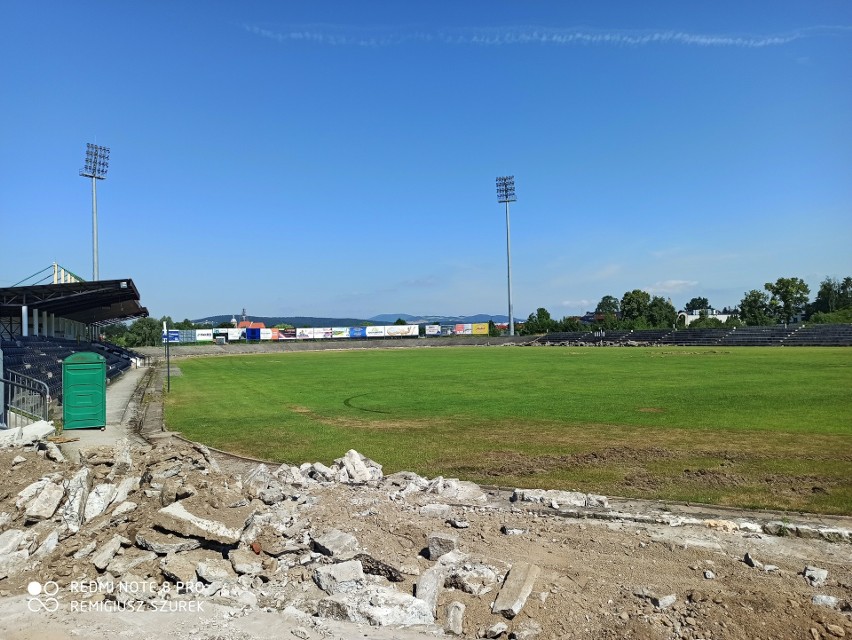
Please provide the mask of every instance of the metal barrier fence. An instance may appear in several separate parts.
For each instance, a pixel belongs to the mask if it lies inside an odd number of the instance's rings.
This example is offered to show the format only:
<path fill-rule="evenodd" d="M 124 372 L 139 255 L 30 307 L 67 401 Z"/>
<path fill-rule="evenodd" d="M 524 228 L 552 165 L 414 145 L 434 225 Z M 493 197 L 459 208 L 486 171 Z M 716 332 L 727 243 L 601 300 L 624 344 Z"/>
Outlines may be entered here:
<path fill-rule="evenodd" d="M 7 370 L 0 387 L 3 391 L 3 397 L 2 412 L 0 412 L 0 426 L 4 425 L 9 428 L 23 426 L 42 420 L 48 420 L 50 398 L 47 384 L 19 373 Z"/>

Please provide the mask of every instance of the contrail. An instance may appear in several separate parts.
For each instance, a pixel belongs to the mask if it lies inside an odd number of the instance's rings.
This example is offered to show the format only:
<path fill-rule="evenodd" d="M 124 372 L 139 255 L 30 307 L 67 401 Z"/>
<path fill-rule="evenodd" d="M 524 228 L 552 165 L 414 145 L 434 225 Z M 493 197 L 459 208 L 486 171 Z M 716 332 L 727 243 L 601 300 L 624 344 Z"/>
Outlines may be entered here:
<path fill-rule="evenodd" d="M 573 28 L 561 29 L 538 27 L 446 29 L 431 32 L 422 30 L 394 31 L 389 28 L 359 29 L 330 25 L 307 25 L 278 30 L 265 29 L 255 25 L 244 25 L 245 30 L 253 34 L 280 42 L 301 42 L 326 46 L 388 47 L 414 43 L 439 43 L 455 45 L 494 46 L 546 45 L 555 46 L 575 46 L 579 45 L 639 47 L 654 45 L 676 45 L 696 47 L 719 47 L 760 48 L 777 46 L 818 35 L 846 35 L 852 32 L 852 26 L 818 26 L 781 33 L 760 35 L 748 34 L 706 34 L 672 30 L 647 31 L 639 30 L 596 30 L 585 28 Z"/>

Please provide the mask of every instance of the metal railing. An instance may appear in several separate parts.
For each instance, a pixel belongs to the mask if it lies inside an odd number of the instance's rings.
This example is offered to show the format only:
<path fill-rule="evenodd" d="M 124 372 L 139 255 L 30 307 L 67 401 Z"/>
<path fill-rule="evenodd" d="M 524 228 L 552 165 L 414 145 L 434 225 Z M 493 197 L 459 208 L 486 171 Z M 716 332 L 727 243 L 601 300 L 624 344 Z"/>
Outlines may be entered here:
<path fill-rule="evenodd" d="M 48 420 L 50 400 L 48 384 L 17 372 L 7 370 L 0 386 L 3 390 L 3 396 L 2 413 L 0 413 L 0 424 L 10 428 L 27 425 L 42 420 Z"/>

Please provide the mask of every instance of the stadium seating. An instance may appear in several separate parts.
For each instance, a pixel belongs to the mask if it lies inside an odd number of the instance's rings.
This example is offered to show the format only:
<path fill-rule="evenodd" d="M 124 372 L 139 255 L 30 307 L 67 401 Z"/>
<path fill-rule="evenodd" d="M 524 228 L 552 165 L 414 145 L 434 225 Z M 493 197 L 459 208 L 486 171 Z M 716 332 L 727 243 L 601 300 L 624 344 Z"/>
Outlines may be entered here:
<path fill-rule="evenodd" d="M 106 379 L 113 379 L 131 367 L 135 358 L 146 359 L 141 354 L 107 343 L 95 343 L 42 336 L 20 336 L 12 340 L 0 340 L 0 349 L 3 353 L 4 370 L 18 373 L 43 382 L 47 385 L 51 398 L 61 400 L 62 390 L 62 363 L 68 356 L 78 352 L 96 352 L 106 359 Z"/>
<path fill-rule="evenodd" d="M 804 325 L 796 329 L 793 333 L 783 340 L 783 346 L 852 346 L 852 324 L 814 324 L 812 325 Z"/>

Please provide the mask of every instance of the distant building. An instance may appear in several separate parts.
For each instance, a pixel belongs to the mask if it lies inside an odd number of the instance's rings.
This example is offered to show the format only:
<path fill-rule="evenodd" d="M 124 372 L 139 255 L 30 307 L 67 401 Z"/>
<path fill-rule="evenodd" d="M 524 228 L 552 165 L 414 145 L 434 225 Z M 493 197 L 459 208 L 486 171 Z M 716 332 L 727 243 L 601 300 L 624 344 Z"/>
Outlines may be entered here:
<path fill-rule="evenodd" d="M 265 328 L 265 323 L 245 320 L 239 322 L 237 327 L 242 329 L 247 328 L 256 328 L 260 329 Z"/>

